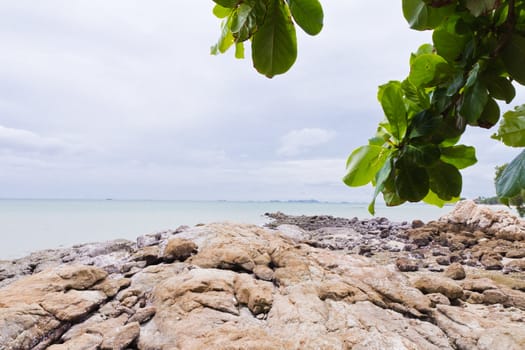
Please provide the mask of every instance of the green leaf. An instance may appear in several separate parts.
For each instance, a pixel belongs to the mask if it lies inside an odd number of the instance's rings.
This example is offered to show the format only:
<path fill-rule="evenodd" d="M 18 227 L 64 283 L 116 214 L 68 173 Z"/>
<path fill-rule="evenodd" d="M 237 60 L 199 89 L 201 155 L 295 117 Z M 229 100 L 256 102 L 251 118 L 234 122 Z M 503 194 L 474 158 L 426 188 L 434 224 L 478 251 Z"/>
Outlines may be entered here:
<path fill-rule="evenodd" d="M 474 17 L 478 17 L 482 14 L 490 11 L 496 8 L 498 1 L 496 0 L 465 0 L 465 5 L 469 10 Z"/>
<path fill-rule="evenodd" d="M 365 145 L 367 146 L 362 146 L 354 150 L 347 160 L 347 173 L 343 180 L 346 185 L 353 187 L 362 186 L 367 184 L 373 180 L 376 174 L 383 165 L 385 161 L 391 152 L 392 151 L 382 147 L 373 145 Z"/>
<path fill-rule="evenodd" d="M 494 99 L 489 97 L 487 102 L 480 117 L 477 122 L 480 127 L 488 129 L 495 125 L 499 121 L 500 115 L 500 111 L 499 107 L 497 103 Z"/>
<path fill-rule="evenodd" d="M 411 121 L 410 126 L 409 138 L 413 139 L 414 138 L 426 136 L 433 132 L 439 127 L 442 122 L 442 115 L 436 115 L 427 110 L 421 112 L 416 114 Z"/>
<path fill-rule="evenodd" d="M 446 204 L 450 203 L 454 203 L 458 201 L 460 198 L 459 196 L 447 201 L 440 198 L 433 191 L 429 190 L 429 192 L 425 198 L 423 198 L 423 202 L 440 207 L 441 208 Z"/>
<path fill-rule="evenodd" d="M 429 177 L 429 184 L 431 191 L 435 193 L 440 198 L 446 201 L 448 201 L 460 195 L 462 187 L 462 178 L 458 169 L 453 165 L 443 162 L 438 162 L 431 167 L 427 168 Z"/>
<path fill-rule="evenodd" d="M 378 98 L 379 99 L 386 117 L 390 125 L 390 129 L 393 136 L 399 141 L 401 141 L 405 135 L 407 127 L 407 118 L 403 96 L 403 91 L 399 82 L 391 82 L 379 87 Z"/>
<path fill-rule="evenodd" d="M 496 99 L 506 101 L 504 102 L 509 103 L 515 98 L 516 91 L 512 83 L 505 77 L 498 76 L 496 77 L 490 77 L 484 80 L 488 89 L 489 93 L 492 97 Z"/>
<path fill-rule="evenodd" d="M 461 115 L 466 118 L 467 122 L 471 125 L 477 125 L 477 121 L 480 117 L 486 104 L 489 97 L 487 90 L 484 85 L 481 81 L 477 81 L 473 86 L 465 91 L 462 105 L 460 111 Z"/>
<path fill-rule="evenodd" d="M 424 145 L 407 145 L 404 150 L 404 158 L 411 163 L 424 167 L 430 166 L 440 159 L 440 151 L 437 145 L 430 144 Z"/>
<path fill-rule="evenodd" d="M 496 139 L 501 141 L 508 146 L 515 147 L 525 147 L 525 104 L 515 108 L 515 110 L 504 113 L 503 118 L 498 129 L 498 133 L 493 135 L 492 138 Z"/>
<path fill-rule="evenodd" d="M 521 190 L 525 189 L 525 150 L 523 150 L 516 158 L 511 161 L 496 180 L 496 192 L 500 199 L 506 199 L 507 203 L 509 199 L 515 196 L 521 192 Z"/>
<path fill-rule="evenodd" d="M 323 16 L 324 18 L 322 7 L 318 0 L 289 0 L 289 4 L 290 10 L 294 19 L 299 26 L 307 33 L 311 35 L 315 35 L 319 33 L 322 29 L 323 25 Z"/>
<path fill-rule="evenodd" d="M 231 26 L 230 28 L 237 42 L 241 42 L 246 40 L 250 38 L 253 34 L 257 28 L 256 17 L 256 12 L 255 7 L 247 3 L 242 3 L 237 9 L 234 13 L 231 22 Z"/>
<path fill-rule="evenodd" d="M 429 97 L 427 93 L 425 93 L 424 89 L 419 89 L 414 85 L 406 78 L 401 85 L 404 92 L 405 97 L 412 102 L 417 106 L 423 109 L 427 109 L 430 108 L 430 104 Z"/>
<path fill-rule="evenodd" d="M 395 187 L 397 195 L 402 199 L 412 202 L 417 202 L 423 199 L 427 195 L 429 188 L 429 178 L 426 169 L 412 164 L 401 159 L 399 159 L 395 165 L 397 170 L 395 180 Z"/>
<path fill-rule="evenodd" d="M 474 147 L 462 145 L 456 145 L 458 146 L 444 147 L 440 147 L 441 155 L 440 159 L 445 162 L 454 166 L 458 169 L 463 169 L 472 165 L 476 163 L 477 161 Z"/>
<path fill-rule="evenodd" d="M 450 68 L 445 59 L 438 55 L 434 54 L 423 54 L 415 58 L 410 68 L 409 81 L 417 87 L 424 87 L 439 83 L 448 77 L 450 73 Z"/>
<path fill-rule="evenodd" d="M 287 6 L 283 4 L 278 0 L 269 0 L 268 7 L 264 23 L 254 35 L 252 43 L 252 57 L 254 66 L 258 72 L 265 75 L 270 78 L 278 74 L 282 74 L 289 70 L 295 61 L 297 56 L 297 48 L 295 28 L 291 20 L 289 11 Z"/>
<path fill-rule="evenodd" d="M 244 57 L 244 43 L 242 42 L 237 42 L 235 46 L 235 57 L 238 59 L 243 59 Z"/>
<path fill-rule="evenodd" d="M 438 54 L 450 62 L 454 62 L 462 55 L 467 39 L 463 36 L 453 33 L 449 32 L 446 28 L 439 28 L 434 31 L 432 36 L 434 45 Z"/>
<path fill-rule="evenodd" d="M 211 54 L 216 55 L 219 53 L 224 53 L 232 46 L 234 42 L 234 38 L 232 33 L 230 29 L 230 23 L 231 17 L 227 17 L 229 18 L 223 20 L 221 24 L 221 34 L 217 43 L 217 44 L 211 47 Z"/>
<path fill-rule="evenodd" d="M 368 205 L 368 210 L 373 216 L 375 213 L 375 202 L 378 194 L 384 189 L 386 182 L 390 176 L 392 171 L 392 167 L 393 159 L 389 157 L 381 168 L 377 173 L 375 177 L 375 191 L 372 202 Z"/>
<path fill-rule="evenodd" d="M 213 0 L 215 3 L 223 7 L 228 8 L 234 8 L 237 4 L 239 0 Z"/>
<path fill-rule="evenodd" d="M 511 38 L 510 42 L 506 46 L 502 53 L 502 58 L 505 65 L 508 71 L 512 78 L 520 83 L 520 84 L 525 85 L 525 37 L 515 34 Z"/>
<path fill-rule="evenodd" d="M 213 14 L 218 18 L 225 18 L 229 16 L 231 14 L 232 10 L 231 8 L 226 8 L 219 5 L 215 5 L 213 9 Z"/>
<path fill-rule="evenodd" d="M 437 8 L 426 5 L 424 1 L 420 0 L 403 0 L 402 2 L 403 14 L 412 29 L 421 30 L 433 29 L 440 25 L 442 21 L 454 12 L 455 6 L 445 6 Z"/>
<path fill-rule="evenodd" d="M 461 71 L 456 74 L 456 75 L 452 81 L 449 85 L 446 91 L 446 95 L 450 97 L 454 95 L 463 87 L 465 83 L 465 79 L 462 71 Z"/>

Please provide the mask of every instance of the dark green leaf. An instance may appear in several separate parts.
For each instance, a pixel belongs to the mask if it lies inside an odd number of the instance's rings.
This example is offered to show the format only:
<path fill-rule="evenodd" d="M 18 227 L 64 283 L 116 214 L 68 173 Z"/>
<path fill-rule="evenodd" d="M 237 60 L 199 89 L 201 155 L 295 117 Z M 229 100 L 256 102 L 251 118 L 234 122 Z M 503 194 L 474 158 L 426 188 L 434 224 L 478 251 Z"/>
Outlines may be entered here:
<path fill-rule="evenodd" d="M 519 194 L 521 190 L 525 189 L 525 149 L 513 160 L 507 166 L 496 180 L 496 190 L 498 197 L 505 199 L 506 198 L 507 200 Z"/>
<path fill-rule="evenodd" d="M 474 17 L 477 17 L 484 13 L 488 12 L 494 9 L 496 6 L 498 2 L 497 0 L 465 0 L 465 4 L 466 6 Z"/>
<path fill-rule="evenodd" d="M 429 188 L 429 178 L 426 169 L 422 167 L 415 166 L 408 162 L 402 160 L 404 159 L 399 159 L 395 165 L 397 170 L 395 180 L 395 187 L 397 195 L 403 200 L 406 200 L 412 202 L 417 202 L 423 199 L 427 195 Z"/>
<path fill-rule="evenodd" d="M 430 134 L 435 131 L 437 127 L 441 124 L 442 120 L 442 115 L 433 115 L 430 111 L 426 110 L 415 115 L 411 121 L 409 137 L 411 138 L 415 138 L 429 135 Z"/>
<path fill-rule="evenodd" d="M 239 5 L 232 18 L 231 24 L 230 28 L 237 42 L 241 42 L 249 39 L 253 34 L 257 28 L 257 23 L 256 19 L 257 15 L 255 7 L 248 3 L 243 3 Z"/>
<path fill-rule="evenodd" d="M 495 125 L 498 121 L 500 117 L 500 111 L 499 107 L 497 103 L 494 99 L 489 97 L 487 102 L 481 115 L 477 122 L 480 127 L 488 129 Z"/>
<path fill-rule="evenodd" d="M 450 164 L 442 162 L 438 162 L 432 166 L 428 168 L 428 172 L 430 183 L 429 183 L 431 191 L 435 193 L 440 198 L 443 200 L 448 201 L 460 195 L 462 186 L 462 178 L 458 169 L 454 166 Z"/>
<path fill-rule="evenodd" d="M 430 166 L 440 159 L 440 151 L 437 145 L 430 144 L 424 145 L 407 145 L 404 150 L 404 156 L 407 161 L 411 163 L 422 167 L 426 167 Z"/>
<path fill-rule="evenodd" d="M 384 189 L 386 181 L 388 180 L 392 171 L 392 167 L 393 159 L 389 157 L 381 168 L 377 173 L 375 177 L 375 191 L 372 202 L 369 205 L 368 210 L 373 216 L 375 213 L 375 202 L 378 194 Z"/>
<path fill-rule="evenodd" d="M 223 7 L 228 8 L 234 8 L 237 4 L 239 0 L 213 0 L 215 3 Z"/>
<path fill-rule="evenodd" d="M 289 0 L 289 4 L 290 10 L 294 19 L 299 26 L 307 33 L 311 35 L 315 35 L 319 33 L 323 26 L 323 11 L 321 5 L 318 0 Z"/>
<path fill-rule="evenodd" d="M 450 74 L 450 68 L 445 59 L 438 55 L 434 54 L 425 54 L 418 56 L 414 59 L 410 69 L 409 81 L 417 87 L 425 87 L 432 84 L 436 84 L 446 79 Z"/>
<path fill-rule="evenodd" d="M 366 185 L 373 180 L 376 174 L 383 165 L 391 151 L 379 146 L 371 145 L 366 145 L 355 149 L 349 157 L 347 163 L 347 173 L 343 180 L 346 185 L 354 187 Z"/>
<path fill-rule="evenodd" d="M 462 169 L 472 165 L 476 163 L 477 159 L 475 153 L 475 148 L 470 146 L 460 145 L 449 147 L 444 147 L 440 148 L 441 152 L 441 160 L 454 166 L 458 169 Z"/>
<path fill-rule="evenodd" d="M 420 30 L 424 30 L 436 28 L 448 16 L 454 12 L 455 6 L 445 6 L 437 8 L 426 5 L 424 1 L 420 0 L 403 0 L 402 2 L 403 14 L 412 29 Z"/>
<path fill-rule="evenodd" d="M 505 101 L 506 103 L 510 103 L 514 99 L 516 92 L 514 87 L 510 81 L 506 78 L 499 76 L 495 77 L 490 77 L 485 80 L 489 93 L 492 97 L 496 99 Z"/>
<path fill-rule="evenodd" d="M 461 115 L 466 118 L 467 122 L 471 125 L 477 125 L 477 121 L 481 115 L 489 97 L 487 90 L 483 84 L 478 80 L 473 86 L 465 91 L 462 105 L 460 111 Z"/>
<path fill-rule="evenodd" d="M 390 83 L 380 86 L 378 96 L 384 112 L 390 125 L 390 129 L 392 134 L 398 141 L 402 140 L 406 132 L 407 126 L 407 119 L 404 101 L 403 98 L 403 91 L 399 82 L 390 82 Z"/>
<path fill-rule="evenodd" d="M 446 95 L 450 97 L 457 93 L 464 85 L 465 83 L 465 79 L 461 70 L 454 78 L 448 87 L 446 91 Z"/>
<path fill-rule="evenodd" d="M 525 37 L 515 34 L 502 52 L 502 58 L 507 69 L 512 78 L 520 83 L 520 84 L 525 85 Z"/>
<path fill-rule="evenodd" d="M 252 57 L 254 65 L 258 72 L 265 75 L 270 78 L 275 75 L 284 73 L 289 70 L 295 61 L 297 56 L 297 48 L 295 28 L 291 20 L 289 11 L 287 6 L 278 0 L 269 0 L 265 22 L 254 35 L 252 43 Z"/>
<path fill-rule="evenodd" d="M 503 118 L 498 129 L 498 133 L 493 135 L 492 138 L 496 139 L 501 141 L 508 146 L 515 147 L 525 147 L 525 104 L 515 108 L 515 110 L 504 113 Z"/>

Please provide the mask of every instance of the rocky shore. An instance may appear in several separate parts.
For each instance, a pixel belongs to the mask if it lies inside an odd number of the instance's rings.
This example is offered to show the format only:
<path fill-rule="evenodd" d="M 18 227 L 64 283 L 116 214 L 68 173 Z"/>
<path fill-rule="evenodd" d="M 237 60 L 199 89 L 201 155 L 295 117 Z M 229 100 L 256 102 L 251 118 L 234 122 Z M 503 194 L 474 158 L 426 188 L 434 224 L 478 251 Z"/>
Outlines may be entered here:
<path fill-rule="evenodd" d="M 79 245 L 68 249 L 39 251 L 21 259 L 0 262 L 0 350 L 33 349 L 300 349 L 525 349 L 525 222 L 503 211 L 495 211 L 464 200 L 450 214 L 431 222 L 392 223 L 384 217 L 367 220 L 335 218 L 328 216 L 290 216 L 280 213 L 266 214 L 272 221 L 265 227 L 225 223 L 188 227 L 139 237 L 136 242 L 123 240 Z"/>

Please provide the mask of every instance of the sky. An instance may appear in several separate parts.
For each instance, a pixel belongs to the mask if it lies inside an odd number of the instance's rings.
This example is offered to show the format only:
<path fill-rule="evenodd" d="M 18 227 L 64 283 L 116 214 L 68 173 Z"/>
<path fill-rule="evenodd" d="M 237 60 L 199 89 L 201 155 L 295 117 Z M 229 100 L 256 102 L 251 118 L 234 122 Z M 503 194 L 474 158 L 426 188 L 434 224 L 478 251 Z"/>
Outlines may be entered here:
<path fill-rule="evenodd" d="M 283 200 L 315 199 L 325 201 L 369 201 L 373 192 L 372 187 L 348 188 L 342 182 L 346 159 L 354 148 L 367 143 L 383 115 L 376 98 L 377 86 L 391 80 L 402 80 L 407 75 L 409 54 L 421 44 L 430 41 L 429 34 L 410 30 L 403 18 L 400 1 L 382 0 L 372 6 L 364 1 L 324 0 L 325 26 L 320 35 L 312 38 L 298 30 L 298 60 L 287 74 L 269 80 L 255 72 L 250 59 L 236 60 L 232 52 L 219 56 L 210 56 L 209 49 L 219 36 L 219 21 L 211 13 L 213 2 L 208 0 L 186 2 L 162 0 L 147 2 L 135 0 L 53 0 L 40 2 L 19 0 L 1 3 L 0 40 L 2 47 L 0 58 L 0 198 L 90 198 L 212 200 Z M 518 153 L 489 138 L 494 131 L 471 128 L 461 141 L 478 148 L 478 164 L 464 171 L 463 197 L 493 196 L 494 166 L 510 161 Z M 512 106 L 524 101 L 525 93 L 521 88 Z"/>

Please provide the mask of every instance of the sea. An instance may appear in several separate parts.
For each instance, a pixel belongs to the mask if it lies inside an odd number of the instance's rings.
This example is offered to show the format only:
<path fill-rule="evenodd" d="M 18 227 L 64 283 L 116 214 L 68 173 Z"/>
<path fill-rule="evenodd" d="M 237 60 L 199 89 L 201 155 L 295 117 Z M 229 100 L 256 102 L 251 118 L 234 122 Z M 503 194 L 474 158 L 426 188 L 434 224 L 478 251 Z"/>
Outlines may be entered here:
<path fill-rule="evenodd" d="M 134 240 L 140 235 L 178 228 L 181 225 L 192 225 L 227 221 L 262 225 L 270 220 L 263 214 L 278 211 L 291 215 L 331 215 L 339 217 L 366 219 L 371 217 L 367 210 L 368 203 L 334 203 L 310 201 L 271 201 L 267 202 L 247 201 L 180 201 L 158 200 L 117 200 L 23 199 L 1 199 L 0 204 L 0 260 L 9 260 L 21 257 L 38 250 L 69 247 L 76 244 L 111 240 L 120 238 Z M 452 205 L 440 208 L 423 204 L 407 204 L 397 207 L 388 207 L 378 204 L 376 208 L 376 216 L 385 217 L 395 222 L 409 221 L 416 219 L 427 221 L 436 219 L 452 210 Z"/>

